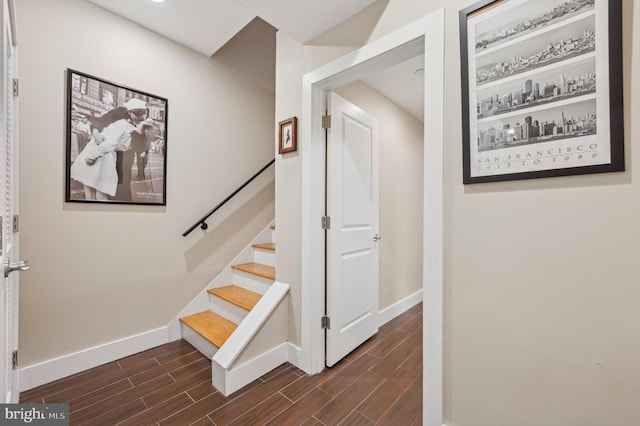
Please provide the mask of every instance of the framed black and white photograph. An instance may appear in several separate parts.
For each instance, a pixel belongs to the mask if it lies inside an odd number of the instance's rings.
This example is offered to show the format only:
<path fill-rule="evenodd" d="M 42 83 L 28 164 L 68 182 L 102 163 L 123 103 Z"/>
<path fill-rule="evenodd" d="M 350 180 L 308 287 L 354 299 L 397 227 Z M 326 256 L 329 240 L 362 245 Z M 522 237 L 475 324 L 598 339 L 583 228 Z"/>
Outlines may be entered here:
<path fill-rule="evenodd" d="M 463 184 L 618 171 L 624 170 L 622 74 L 621 0 L 483 0 L 459 12 L 461 54 L 463 147 Z"/>
<path fill-rule="evenodd" d="M 297 150 L 297 117 L 292 117 L 279 122 L 279 146 L 278 153 L 282 154 L 290 152 L 293 152 Z"/>
<path fill-rule="evenodd" d="M 66 161 L 66 202 L 77 202 L 166 205 L 167 127 L 168 100 L 164 98 L 131 88 L 74 70 L 67 69 L 67 138 Z"/>

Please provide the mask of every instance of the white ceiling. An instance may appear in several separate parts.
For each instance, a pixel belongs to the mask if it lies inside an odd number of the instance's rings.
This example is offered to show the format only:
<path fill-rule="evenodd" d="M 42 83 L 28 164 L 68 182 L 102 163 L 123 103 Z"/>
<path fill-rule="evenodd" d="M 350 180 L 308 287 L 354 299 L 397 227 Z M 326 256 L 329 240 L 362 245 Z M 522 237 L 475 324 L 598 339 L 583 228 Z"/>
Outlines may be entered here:
<path fill-rule="evenodd" d="M 243 44 L 243 48 L 255 60 L 265 61 L 263 54 L 270 54 L 255 31 L 264 31 L 264 38 L 269 39 L 269 29 L 274 27 L 303 44 L 315 38 L 373 4 L 377 0 L 167 0 L 163 3 L 156 3 L 150 0 L 87 0 L 97 5 L 207 56 L 211 56 L 218 51 L 228 58 L 231 45 L 224 47 L 229 41 L 237 42 L 237 34 L 246 27 L 254 38 Z M 393 101 L 418 119 L 423 121 L 423 78 L 414 74 L 416 70 L 423 67 L 424 55 L 404 62 L 379 73 L 366 77 L 363 81 Z M 265 85 L 273 84 L 274 78 L 267 75 Z M 268 23 L 266 27 L 253 19 L 257 17 Z M 260 68 L 264 70 L 264 62 L 262 67 L 242 67 L 246 69 Z M 264 52 L 255 52 L 256 48 Z"/>
<path fill-rule="evenodd" d="M 244 27 L 257 16 L 301 43 L 306 43 L 375 2 L 375 0 L 211 0 L 167 0 L 163 3 L 156 3 L 150 0 L 89 0 L 89 1 L 128 19 L 207 56 L 211 56 Z"/>
<path fill-rule="evenodd" d="M 369 76 L 362 79 L 365 83 L 374 88 L 386 97 L 390 99 L 417 119 L 423 122 L 424 118 L 424 66 L 425 56 L 422 54 Z"/>

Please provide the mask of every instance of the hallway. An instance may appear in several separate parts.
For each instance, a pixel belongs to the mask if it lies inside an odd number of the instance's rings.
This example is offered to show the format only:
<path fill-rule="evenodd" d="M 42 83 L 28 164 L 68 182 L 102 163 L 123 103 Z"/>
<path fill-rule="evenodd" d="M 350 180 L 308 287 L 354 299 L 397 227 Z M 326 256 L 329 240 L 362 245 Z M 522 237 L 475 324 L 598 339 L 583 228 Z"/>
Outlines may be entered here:
<path fill-rule="evenodd" d="M 282 425 L 418 425 L 422 424 L 422 303 L 383 325 L 379 332 L 335 366 L 311 377 L 287 362 L 229 397 L 225 397 L 211 386 L 211 363 L 182 339 L 21 393 L 21 403 L 70 403 L 70 425 L 191 425 L 255 425 L 259 424 Z"/>

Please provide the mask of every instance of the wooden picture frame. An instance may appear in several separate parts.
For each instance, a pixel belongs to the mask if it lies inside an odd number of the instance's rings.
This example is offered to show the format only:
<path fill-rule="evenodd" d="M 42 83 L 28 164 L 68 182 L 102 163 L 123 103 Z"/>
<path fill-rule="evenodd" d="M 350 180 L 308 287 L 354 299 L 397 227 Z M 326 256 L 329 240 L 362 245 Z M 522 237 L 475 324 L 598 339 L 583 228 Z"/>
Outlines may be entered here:
<path fill-rule="evenodd" d="M 297 117 L 292 117 L 279 122 L 279 136 L 278 153 L 281 154 L 297 151 Z"/>
<path fill-rule="evenodd" d="M 621 0 L 483 0 L 459 11 L 461 57 L 463 148 L 463 184 L 619 171 L 624 171 L 622 65 Z"/>
<path fill-rule="evenodd" d="M 167 99 L 74 70 L 67 69 L 67 115 L 66 178 L 65 201 L 70 202 L 128 204 L 166 205 L 167 135 L 168 103 Z"/>

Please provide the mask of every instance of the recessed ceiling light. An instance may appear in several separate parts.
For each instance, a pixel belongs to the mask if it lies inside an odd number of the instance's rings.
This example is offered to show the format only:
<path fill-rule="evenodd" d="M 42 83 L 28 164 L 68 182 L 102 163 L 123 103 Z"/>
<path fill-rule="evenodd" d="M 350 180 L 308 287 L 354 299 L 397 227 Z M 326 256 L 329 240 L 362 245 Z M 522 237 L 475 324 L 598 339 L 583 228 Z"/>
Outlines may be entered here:
<path fill-rule="evenodd" d="M 160 3 L 164 2 L 166 0 L 152 0 L 153 2 Z"/>

